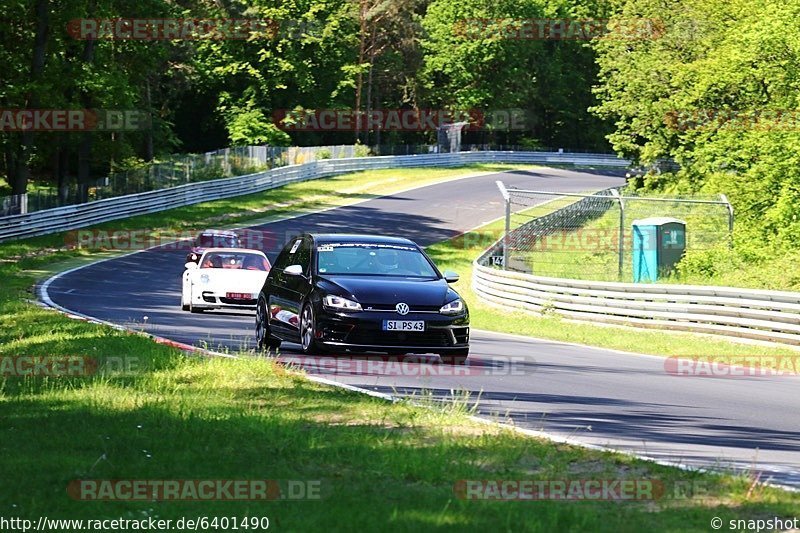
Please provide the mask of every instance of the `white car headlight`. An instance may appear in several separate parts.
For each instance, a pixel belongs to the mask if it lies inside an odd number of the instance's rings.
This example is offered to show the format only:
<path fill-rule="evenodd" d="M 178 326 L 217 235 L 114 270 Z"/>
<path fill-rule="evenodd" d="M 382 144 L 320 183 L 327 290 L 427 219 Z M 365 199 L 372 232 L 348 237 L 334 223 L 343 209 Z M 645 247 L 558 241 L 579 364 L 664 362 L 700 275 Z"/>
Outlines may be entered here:
<path fill-rule="evenodd" d="M 204 284 L 208 284 L 210 280 L 209 275 L 207 274 L 202 274 L 199 279 L 200 279 L 200 283 Z"/>
<path fill-rule="evenodd" d="M 448 303 L 441 307 L 439 312 L 442 314 L 453 315 L 461 313 L 464 309 L 464 305 L 462 300 L 459 298 Z"/>
<path fill-rule="evenodd" d="M 324 305 L 329 308 L 334 310 L 349 311 L 361 311 L 362 309 L 361 305 L 357 302 L 341 297 L 333 295 L 326 295 L 323 300 Z"/>

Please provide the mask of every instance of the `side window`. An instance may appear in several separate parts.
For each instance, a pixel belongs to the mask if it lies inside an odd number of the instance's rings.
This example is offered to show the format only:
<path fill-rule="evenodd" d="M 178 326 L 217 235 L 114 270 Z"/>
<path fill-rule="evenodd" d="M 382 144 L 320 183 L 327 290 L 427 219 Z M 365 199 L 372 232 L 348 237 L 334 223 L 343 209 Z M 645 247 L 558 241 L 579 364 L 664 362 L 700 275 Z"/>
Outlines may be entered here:
<path fill-rule="evenodd" d="M 295 264 L 296 260 L 295 255 L 302 242 L 301 239 L 292 239 L 285 246 L 278 256 L 273 267 L 281 271 L 291 264 Z"/>
<path fill-rule="evenodd" d="M 311 246 L 312 242 L 310 238 L 305 238 L 297 251 L 295 259 L 293 264 L 298 264 L 302 266 L 304 274 L 308 274 L 310 270 L 311 250 Z"/>

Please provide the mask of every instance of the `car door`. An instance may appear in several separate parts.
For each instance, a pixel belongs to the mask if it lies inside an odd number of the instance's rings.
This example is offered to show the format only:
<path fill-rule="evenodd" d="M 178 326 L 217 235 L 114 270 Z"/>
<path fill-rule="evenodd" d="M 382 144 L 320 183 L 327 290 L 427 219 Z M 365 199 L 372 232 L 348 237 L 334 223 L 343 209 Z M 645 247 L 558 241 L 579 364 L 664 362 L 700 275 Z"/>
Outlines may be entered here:
<path fill-rule="evenodd" d="M 279 256 L 272 268 L 271 285 L 268 289 L 269 300 L 268 301 L 270 321 L 270 327 L 275 335 L 288 340 L 299 341 L 299 317 L 301 304 L 309 290 L 308 272 L 310 271 L 311 239 L 298 237 L 289 242 Z M 286 267 L 297 264 L 302 267 L 304 275 L 300 276 L 287 275 L 284 271 Z"/>

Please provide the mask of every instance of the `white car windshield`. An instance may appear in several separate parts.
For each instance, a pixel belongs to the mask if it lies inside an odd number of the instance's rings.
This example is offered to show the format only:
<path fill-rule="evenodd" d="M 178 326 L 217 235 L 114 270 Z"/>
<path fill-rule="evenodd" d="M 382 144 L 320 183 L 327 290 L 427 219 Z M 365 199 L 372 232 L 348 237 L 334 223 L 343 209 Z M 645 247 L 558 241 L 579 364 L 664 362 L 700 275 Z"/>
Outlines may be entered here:
<path fill-rule="evenodd" d="M 317 262 L 318 272 L 323 275 L 364 275 L 436 278 L 437 274 L 427 258 L 415 247 L 399 245 L 364 243 L 335 243 L 333 244 L 320 244 L 317 248 Z"/>
<path fill-rule="evenodd" d="M 270 267 L 269 263 L 266 258 L 259 254 L 247 253 L 219 252 L 211 252 L 204 255 L 199 268 L 208 269 L 213 268 L 264 271 L 268 271 Z"/>

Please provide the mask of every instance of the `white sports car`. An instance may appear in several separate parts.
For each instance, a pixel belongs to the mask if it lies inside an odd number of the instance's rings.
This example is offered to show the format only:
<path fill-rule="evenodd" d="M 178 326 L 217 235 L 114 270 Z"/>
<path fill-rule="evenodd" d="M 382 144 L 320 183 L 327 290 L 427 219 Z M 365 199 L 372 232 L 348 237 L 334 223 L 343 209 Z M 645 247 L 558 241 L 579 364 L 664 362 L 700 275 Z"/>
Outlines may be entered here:
<path fill-rule="evenodd" d="M 183 276 L 181 308 L 193 312 L 201 312 L 208 309 L 228 308 L 243 309 L 254 309 L 260 292 L 271 266 L 265 254 L 260 251 L 236 248 L 210 248 L 205 251 L 197 263 L 187 262 Z"/>

